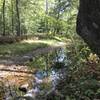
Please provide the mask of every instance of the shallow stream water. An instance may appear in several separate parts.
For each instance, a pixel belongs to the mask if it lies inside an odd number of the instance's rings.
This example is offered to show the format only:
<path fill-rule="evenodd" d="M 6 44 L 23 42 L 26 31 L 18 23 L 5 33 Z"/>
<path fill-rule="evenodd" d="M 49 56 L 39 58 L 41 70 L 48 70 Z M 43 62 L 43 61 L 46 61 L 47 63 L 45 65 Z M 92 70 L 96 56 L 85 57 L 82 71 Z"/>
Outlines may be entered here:
<path fill-rule="evenodd" d="M 29 83 L 27 82 L 26 84 L 22 84 L 19 88 L 16 89 L 18 90 L 13 90 L 9 87 L 4 96 L 4 99 L 2 100 L 10 100 L 14 97 L 18 98 L 15 100 L 29 100 L 33 99 L 34 100 L 39 95 L 45 95 L 49 93 L 50 91 L 54 91 L 58 82 L 59 81 L 63 79 L 66 73 L 65 71 L 70 63 L 70 61 L 67 56 L 66 48 L 60 48 L 56 50 L 48 53 L 48 54 L 38 56 L 32 59 L 34 60 L 29 64 L 31 70 L 32 69 L 34 68 L 34 65 L 37 70 L 31 75 L 34 77 L 28 80 L 31 80 L 31 84 L 29 81 Z M 21 91 L 24 89 L 26 89 L 26 91 Z M 32 99 L 27 99 L 28 97 Z M 21 88 L 20 90 L 18 89 Z M 25 99 L 20 99 L 23 98 Z M 19 92 L 16 92 L 17 91 Z"/>

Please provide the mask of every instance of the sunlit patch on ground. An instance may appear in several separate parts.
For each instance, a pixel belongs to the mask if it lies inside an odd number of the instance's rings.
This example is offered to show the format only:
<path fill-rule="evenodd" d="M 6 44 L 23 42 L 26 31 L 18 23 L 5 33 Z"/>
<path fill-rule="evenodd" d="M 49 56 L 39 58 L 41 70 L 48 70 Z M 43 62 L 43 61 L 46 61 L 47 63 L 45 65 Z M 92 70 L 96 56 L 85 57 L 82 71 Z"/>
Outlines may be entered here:
<path fill-rule="evenodd" d="M 55 46 L 56 47 L 57 46 L 66 45 L 66 43 L 57 41 L 55 40 L 34 40 L 30 39 L 32 40 L 25 40 L 21 42 L 24 43 L 31 43 L 29 44 L 36 43 L 41 43 L 46 44 L 50 46 Z"/>
<path fill-rule="evenodd" d="M 16 85 L 25 84 L 23 83 L 30 81 L 28 80 L 32 79 L 32 72 L 33 72 L 35 71 L 31 71 L 27 69 L 27 66 L 16 66 L 14 65 L 10 66 L 0 65 L 0 81 L 4 80 L 12 85 Z"/>

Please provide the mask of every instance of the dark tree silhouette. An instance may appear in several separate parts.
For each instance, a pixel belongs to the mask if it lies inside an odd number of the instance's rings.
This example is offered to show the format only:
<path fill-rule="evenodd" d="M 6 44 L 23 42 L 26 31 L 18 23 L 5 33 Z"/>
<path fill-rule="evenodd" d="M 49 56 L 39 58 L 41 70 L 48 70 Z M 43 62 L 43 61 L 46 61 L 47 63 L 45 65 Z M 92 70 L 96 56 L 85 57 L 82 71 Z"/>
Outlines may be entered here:
<path fill-rule="evenodd" d="M 77 27 L 76 29 L 78 34 L 83 38 L 86 43 L 87 41 L 87 43 L 94 52 L 99 55 L 100 58 L 100 0 L 80 0 L 79 13 L 78 12 L 77 23 Z"/>

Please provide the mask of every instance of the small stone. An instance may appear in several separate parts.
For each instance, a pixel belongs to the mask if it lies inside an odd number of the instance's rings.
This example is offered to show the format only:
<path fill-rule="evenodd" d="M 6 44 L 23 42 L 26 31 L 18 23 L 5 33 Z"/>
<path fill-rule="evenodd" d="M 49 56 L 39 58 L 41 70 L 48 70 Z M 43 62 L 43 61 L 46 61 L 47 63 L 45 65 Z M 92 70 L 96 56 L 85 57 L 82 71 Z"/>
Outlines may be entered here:
<path fill-rule="evenodd" d="M 27 92 L 29 84 L 25 84 L 19 87 L 20 92 L 21 91 L 25 93 Z"/>

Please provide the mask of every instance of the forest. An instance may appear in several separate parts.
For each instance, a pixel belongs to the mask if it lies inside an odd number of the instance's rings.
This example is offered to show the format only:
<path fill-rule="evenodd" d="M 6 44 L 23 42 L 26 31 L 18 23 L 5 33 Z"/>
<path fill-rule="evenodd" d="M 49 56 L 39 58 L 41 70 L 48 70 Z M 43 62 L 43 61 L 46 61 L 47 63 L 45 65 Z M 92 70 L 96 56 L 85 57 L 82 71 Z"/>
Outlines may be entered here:
<path fill-rule="evenodd" d="M 0 100 L 100 100 L 100 42 L 100 0 L 0 0 Z"/>

